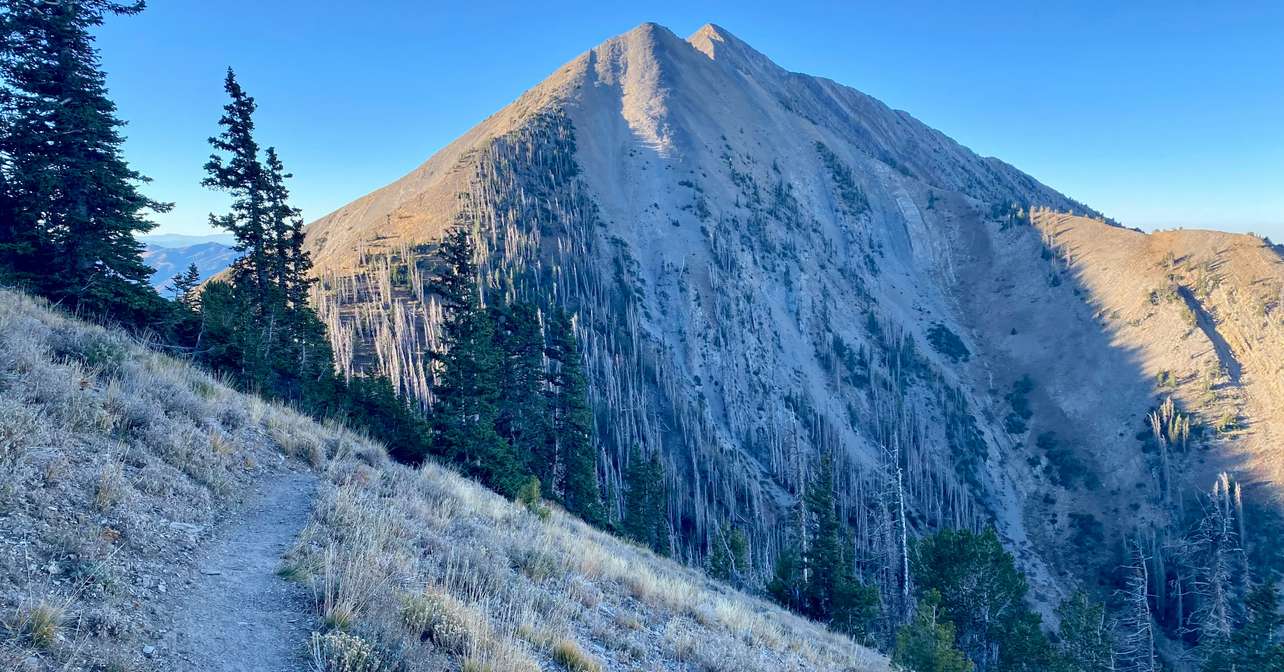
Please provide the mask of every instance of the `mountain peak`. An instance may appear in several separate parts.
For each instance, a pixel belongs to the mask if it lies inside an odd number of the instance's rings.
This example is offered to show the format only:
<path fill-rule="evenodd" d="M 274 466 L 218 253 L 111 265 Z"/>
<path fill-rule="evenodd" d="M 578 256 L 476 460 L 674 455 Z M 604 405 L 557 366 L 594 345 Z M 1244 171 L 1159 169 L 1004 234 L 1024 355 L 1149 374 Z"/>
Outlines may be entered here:
<path fill-rule="evenodd" d="M 695 32 L 691 33 L 691 39 L 694 40 L 698 37 L 706 37 L 706 39 L 723 42 L 728 41 L 741 41 L 729 31 L 718 24 L 714 23 L 706 23 Z"/>
<path fill-rule="evenodd" d="M 714 23 L 707 23 L 690 36 L 687 40 L 692 46 L 712 60 L 744 66 L 763 68 L 770 70 L 780 70 L 778 66 L 766 56 L 759 52 L 724 28 Z"/>

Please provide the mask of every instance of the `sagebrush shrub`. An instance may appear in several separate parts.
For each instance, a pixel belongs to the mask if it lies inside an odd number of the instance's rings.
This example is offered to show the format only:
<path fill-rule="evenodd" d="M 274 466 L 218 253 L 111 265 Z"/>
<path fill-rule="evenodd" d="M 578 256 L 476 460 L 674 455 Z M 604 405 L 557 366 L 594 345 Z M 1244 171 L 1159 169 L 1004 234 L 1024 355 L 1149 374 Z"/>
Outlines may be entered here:
<path fill-rule="evenodd" d="M 312 640 L 313 661 L 318 672 L 394 672 L 400 668 L 384 651 L 360 637 L 339 631 L 334 631 L 326 634 L 313 633 Z"/>
<path fill-rule="evenodd" d="M 404 624 L 423 641 L 430 641 L 435 645 L 447 651 L 461 655 L 470 651 L 474 644 L 475 637 L 469 622 L 468 608 L 451 595 L 431 589 L 420 595 L 410 595 L 403 598 L 402 617 Z"/>

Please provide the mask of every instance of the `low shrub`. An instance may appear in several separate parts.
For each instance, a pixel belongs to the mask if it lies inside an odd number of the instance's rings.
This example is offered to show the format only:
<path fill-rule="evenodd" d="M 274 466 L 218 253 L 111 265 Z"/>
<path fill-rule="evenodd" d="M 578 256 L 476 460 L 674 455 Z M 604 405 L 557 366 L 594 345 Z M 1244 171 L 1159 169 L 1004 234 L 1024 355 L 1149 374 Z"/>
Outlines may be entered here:
<path fill-rule="evenodd" d="M 338 631 L 325 634 L 313 633 L 311 645 L 314 665 L 317 672 L 397 672 L 401 667 L 376 646 L 357 636 Z"/>

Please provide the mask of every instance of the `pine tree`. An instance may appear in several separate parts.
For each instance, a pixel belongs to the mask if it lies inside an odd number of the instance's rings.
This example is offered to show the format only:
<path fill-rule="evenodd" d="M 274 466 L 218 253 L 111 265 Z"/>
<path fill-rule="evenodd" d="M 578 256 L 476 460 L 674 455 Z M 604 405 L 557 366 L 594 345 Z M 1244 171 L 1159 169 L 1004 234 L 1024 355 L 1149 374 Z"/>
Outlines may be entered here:
<path fill-rule="evenodd" d="M 191 263 L 185 272 L 174 275 L 168 288 L 173 292 L 175 301 L 180 305 L 189 310 L 195 310 L 197 302 L 196 289 L 199 285 L 200 281 L 199 271 L 195 263 Z"/>
<path fill-rule="evenodd" d="M 974 667 L 965 655 L 955 647 L 955 628 L 946 615 L 942 605 L 942 596 L 937 590 L 927 590 L 920 600 L 913 620 L 901 628 L 897 634 L 892 661 L 897 665 L 912 672 L 970 672 Z"/>
<path fill-rule="evenodd" d="M 668 500 L 665 482 L 665 472 L 658 453 L 645 457 L 636 449 L 632 454 L 625 477 L 626 481 L 624 515 L 622 530 L 625 536 L 649 547 L 663 555 L 667 555 L 672 551 L 668 517 Z"/>
<path fill-rule="evenodd" d="M 225 77 L 224 88 L 231 99 L 225 106 L 219 124 L 222 128 L 218 136 L 208 139 L 214 151 L 205 165 L 207 177 L 202 180 L 203 186 L 228 193 L 232 199 L 230 213 L 220 216 L 210 215 L 209 220 L 212 227 L 225 229 L 234 235 L 239 256 L 232 266 L 234 282 L 243 288 L 250 288 L 260 310 L 273 304 L 269 297 L 271 263 L 269 259 L 270 207 L 268 202 L 269 178 L 259 156 L 259 146 L 254 137 L 255 126 L 253 116 L 257 108 L 254 98 L 248 95 L 240 85 L 230 67 Z"/>
<path fill-rule="evenodd" d="M 433 287 L 440 297 L 444 308 L 442 351 L 433 354 L 436 377 L 433 408 L 433 450 L 505 496 L 514 496 L 527 479 L 512 448 L 496 430 L 500 392 L 500 359 L 490 315 L 481 306 L 470 230 L 458 225 L 448 233 L 440 248 L 442 269 L 434 278 Z"/>
<path fill-rule="evenodd" d="M 81 310 L 137 324 L 153 319 L 165 305 L 148 283 L 152 270 L 143 263 L 136 235 L 154 228 L 146 213 L 167 211 L 171 206 L 142 196 L 138 187 L 149 180 L 128 166 L 122 155 L 121 122 L 109 97 L 91 29 L 102 24 L 107 15 L 133 15 L 143 10 L 143 2 L 127 4 L 97 0 L 51 2 L 40 0 L 9 0 L 0 11 L 0 190 L 0 276 Z"/>
<path fill-rule="evenodd" d="M 715 578 L 733 585 L 742 585 L 748 570 L 748 540 L 741 528 L 724 523 L 716 530 L 710 543 L 711 547 L 709 555 L 709 574 Z"/>
<path fill-rule="evenodd" d="M 912 564 L 913 578 L 921 593 L 934 589 L 941 594 L 943 607 L 949 619 L 957 628 L 959 648 L 982 670 L 1028 670 L 1049 669 L 1053 655 L 1051 646 L 1041 629 L 1040 618 L 1024 603 L 1028 586 L 1025 578 L 1016 569 L 1011 555 L 1006 552 L 993 528 L 979 534 L 964 530 L 946 530 L 920 540 L 916 546 Z"/>
<path fill-rule="evenodd" d="M 804 498 L 806 515 L 804 528 L 806 541 L 802 557 L 806 582 L 804 590 L 805 613 L 815 619 L 827 622 L 833 615 L 833 600 L 837 580 L 842 570 L 842 556 L 841 549 L 842 537 L 834 493 L 834 477 L 832 456 L 827 453 L 821 457 L 817 471 L 809 483 Z"/>
<path fill-rule="evenodd" d="M 804 574 L 803 597 L 803 613 L 817 620 L 830 624 L 839 630 L 857 636 L 864 636 L 875 614 L 877 591 L 861 584 L 854 571 L 853 545 L 847 523 L 840 518 L 835 495 L 835 479 L 832 454 L 823 454 L 816 473 L 809 483 L 804 497 L 805 515 L 805 541 L 802 559 Z"/>
<path fill-rule="evenodd" d="M 260 160 L 258 143 L 254 137 L 256 101 L 244 91 L 229 68 L 223 85 L 230 98 L 219 121 L 221 134 L 208 140 L 214 150 L 205 166 L 207 174 L 202 185 L 228 193 L 232 198 L 230 211 L 222 216 L 210 214 L 210 224 L 233 233 L 240 256 L 233 265 L 230 277 L 231 290 L 223 292 L 210 310 L 203 309 L 207 358 L 216 358 L 241 384 L 271 397 L 301 402 L 306 409 L 319 413 L 336 412 L 345 404 L 340 400 L 342 386 L 334 374 L 333 354 L 324 326 L 308 304 L 310 260 L 304 250 L 301 211 L 291 206 L 285 182 L 289 177 L 274 147 L 267 149 L 265 162 Z"/>
<path fill-rule="evenodd" d="M 565 469 L 560 475 L 557 489 L 567 509 L 589 522 L 600 527 L 605 525 L 606 518 L 599 487 L 597 468 L 597 452 L 592 439 L 592 412 L 588 405 L 587 384 L 583 371 L 582 359 L 572 319 L 565 311 L 559 310 L 554 315 L 550 328 L 550 357 L 556 364 L 551 383 L 555 393 L 552 405 L 552 438 L 558 447 L 555 453 L 564 461 Z"/>
<path fill-rule="evenodd" d="M 545 343 L 538 309 L 530 303 L 518 302 L 494 308 L 493 312 L 502 360 L 499 410 L 496 422 L 497 432 L 511 445 L 518 460 L 526 470 L 534 473 L 542 483 L 553 484 L 558 471 L 551 446 L 549 415 L 549 398 L 551 394 L 546 385 L 544 366 Z"/>
<path fill-rule="evenodd" d="M 349 426 L 358 427 L 385 445 L 393 458 L 403 463 L 418 465 L 429 455 L 431 428 L 427 420 L 408 405 L 405 399 L 399 396 L 390 381 L 383 377 L 354 376 L 346 385 L 341 394 L 343 406 L 336 411 Z"/>
<path fill-rule="evenodd" d="M 295 279 L 292 266 L 294 231 L 297 225 L 301 229 L 299 210 L 288 203 L 289 194 L 285 180 L 293 176 L 285 171 L 284 166 L 274 147 L 268 147 L 265 154 L 264 171 L 265 186 L 263 196 L 266 212 L 266 221 L 264 238 L 265 259 L 268 269 L 268 280 L 282 296 L 280 300 L 289 304 L 288 289 Z"/>
<path fill-rule="evenodd" d="M 1113 630 L 1106 618 L 1104 605 L 1090 599 L 1084 592 L 1077 592 L 1061 604 L 1057 609 L 1060 625 L 1057 649 L 1063 662 L 1061 669 L 1067 672 L 1112 672 L 1115 668 Z"/>

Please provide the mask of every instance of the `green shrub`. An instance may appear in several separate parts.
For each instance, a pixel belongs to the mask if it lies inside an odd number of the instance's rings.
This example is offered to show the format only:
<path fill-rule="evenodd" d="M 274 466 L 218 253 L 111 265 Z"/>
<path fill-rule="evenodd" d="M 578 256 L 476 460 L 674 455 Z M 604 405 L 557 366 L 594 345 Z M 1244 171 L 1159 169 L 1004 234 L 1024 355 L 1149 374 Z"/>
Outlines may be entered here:
<path fill-rule="evenodd" d="M 543 503 L 540 480 L 532 475 L 519 489 L 516 496 L 516 501 L 528 510 L 535 514 L 542 520 L 547 520 L 551 514 L 549 508 Z"/>

